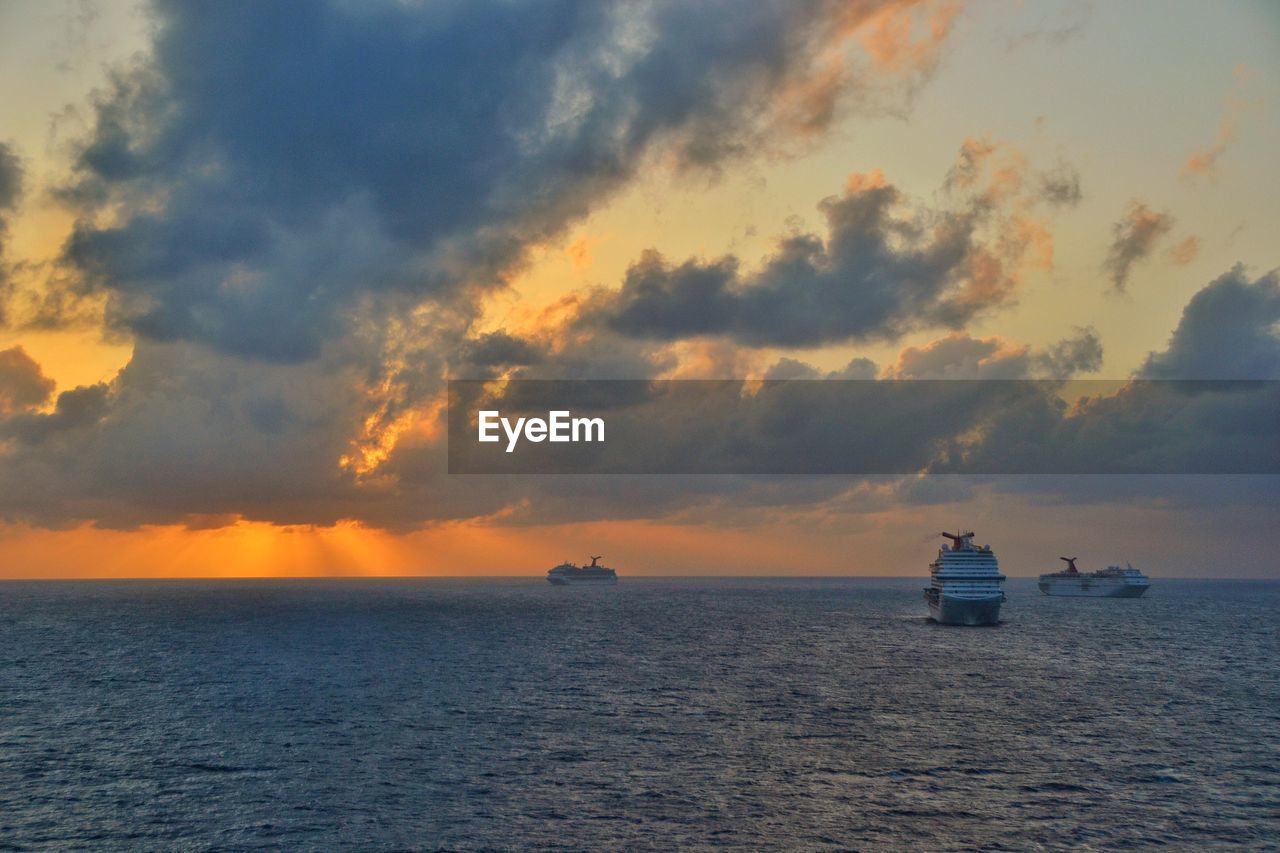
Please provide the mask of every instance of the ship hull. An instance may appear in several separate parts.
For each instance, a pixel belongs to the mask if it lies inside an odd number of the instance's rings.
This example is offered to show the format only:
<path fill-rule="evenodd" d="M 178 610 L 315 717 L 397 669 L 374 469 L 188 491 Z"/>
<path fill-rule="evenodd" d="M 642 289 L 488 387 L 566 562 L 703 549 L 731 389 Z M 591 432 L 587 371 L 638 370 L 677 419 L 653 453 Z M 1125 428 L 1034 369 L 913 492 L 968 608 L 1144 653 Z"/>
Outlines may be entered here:
<path fill-rule="evenodd" d="M 1138 598 L 1142 596 L 1150 586 L 1146 584 L 1089 583 L 1040 580 L 1039 588 L 1043 594 L 1051 596 L 1074 597 Z"/>
<path fill-rule="evenodd" d="M 549 577 L 548 580 L 552 585 L 559 586 L 596 586 L 617 585 L 617 577 L 608 578 L 588 579 L 568 579 L 561 577 Z"/>
<path fill-rule="evenodd" d="M 998 624 L 1000 609 L 1004 599 L 1003 594 L 981 598 L 965 598 L 944 594 L 927 598 L 931 618 L 940 624 L 949 625 L 977 626 Z"/>

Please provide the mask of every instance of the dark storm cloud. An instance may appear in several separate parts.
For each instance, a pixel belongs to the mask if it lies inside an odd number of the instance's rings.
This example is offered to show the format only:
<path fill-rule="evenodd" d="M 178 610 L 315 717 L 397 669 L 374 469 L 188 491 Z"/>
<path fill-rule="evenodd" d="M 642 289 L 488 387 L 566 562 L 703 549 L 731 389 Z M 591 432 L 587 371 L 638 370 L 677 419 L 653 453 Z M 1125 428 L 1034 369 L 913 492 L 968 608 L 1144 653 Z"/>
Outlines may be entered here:
<path fill-rule="evenodd" d="M 538 3 L 209 3 L 165 0 L 155 3 L 156 34 L 152 59 L 133 71 L 117 73 L 113 87 L 98 98 L 96 126 L 81 148 L 77 178 L 63 193 L 87 211 L 66 248 L 65 261 L 84 275 L 83 285 L 108 294 L 110 321 L 148 339 L 201 341 L 226 352 L 283 362 L 315 357 L 324 340 L 345 330 L 349 310 L 365 294 L 401 295 L 412 301 L 474 285 L 491 286 L 520 261 L 529 244 L 553 237 L 632 176 L 644 154 L 659 145 L 683 168 L 705 168 L 756 146 L 776 94 L 804 78 L 849 12 L 830 2 L 763 2 L 745 8 L 717 3 L 626 4 L 554 0 Z M 89 216 L 98 203 L 124 202 L 123 217 L 106 227 Z M 871 3 L 852 18 L 871 14 L 881 4 Z"/>
<path fill-rule="evenodd" d="M 1274 270 L 1251 281 L 1242 266 L 1236 266 L 1197 293 L 1186 306 L 1166 349 L 1159 353 L 1151 353 L 1140 371 L 1140 376 L 1156 378 L 1255 379 L 1280 379 L 1280 270 Z"/>
<path fill-rule="evenodd" d="M 89 519 L 100 526 L 121 527 L 182 521 L 185 517 L 218 514 L 303 523 L 321 523 L 358 515 L 354 485 L 337 465 L 362 417 L 360 393 L 349 366 L 320 362 L 262 370 L 260 365 L 210 353 L 197 345 L 142 342 L 138 342 L 131 362 L 110 385 L 85 386 L 60 394 L 53 412 L 19 414 L 0 421 L 0 435 L 12 445 L 0 468 L 3 515 L 54 527 Z"/>
<path fill-rule="evenodd" d="M 99 422 L 106 413 L 112 401 L 109 388 L 104 382 L 90 386 L 82 386 L 59 394 L 53 411 L 48 413 L 26 413 L 14 416 L 0 424 L 0 435 L 11 437 L 30 444 L 40 444 L 56 433 L 75 428 L 91 426 Z"/>
<path fill-rule="evenodd" d="M 1173 228 L 1174 220 L 1169 214 L 1155 211 L 1144 204 L 1134 201 L 1123 217 L 1113 225 L 1113 238 L 1103 268 L 1110 275 L 1113 287 L 1121 293 L 1125 290 L 1133 266 L 1148 257 L 1154 250 L 1159 241 Z"/>
<path fill-rule="evenodd" d="M 675 265 L 656 251 L 647 251 L 628 271 L 619 292 L 601 293 L 583 310 L 583 324 L 603 326 L 626 335 L 660 341 L 699 336 L 723 336 L 745 345 L 810 346 L 860 339 L 892 339 L 914 328 L 934 326 L 957 327 L 1007 298 L 1016 286 L 1016 269 L 1026 245 L 1010 240 L 1003 245 L 1013 253 L 1000 256 L 990 251 L 976 232 L 984 223 L 980 205 L 958 212 L 921 212 L 914 219 L 899 215 L 900 192 L 891 185 L 857 176 L 844 195 L 827 199 L 819 206 L 827 222 L 827 235 L 795 234 L 784 239 L 758 272 L 742 273 L 737 257 L 729 256 L 712 261 L 689 260 Z"/>

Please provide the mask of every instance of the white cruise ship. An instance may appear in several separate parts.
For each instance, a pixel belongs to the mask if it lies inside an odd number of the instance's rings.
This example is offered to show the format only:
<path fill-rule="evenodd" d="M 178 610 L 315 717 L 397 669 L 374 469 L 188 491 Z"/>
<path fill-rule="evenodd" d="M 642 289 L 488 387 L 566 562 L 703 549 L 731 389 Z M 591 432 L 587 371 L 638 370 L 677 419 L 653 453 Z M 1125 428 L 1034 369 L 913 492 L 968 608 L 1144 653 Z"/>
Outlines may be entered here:
<path fill-rule="evenodd" d="M 1134 598 L 1142 596 L 1150 586 L 1149 578 L 1129 564 L 1124 568 L 1114 566 L 1088 573 L 1078 571 L 1075 565 L 1076 557 L 1059 557 L 1068 564 L 1067 568 L 1058 572 L 1039 575 L 1039 588 L 1045 595 L 1080 597 L 1113 597 Z"/>
<path fill-rule="evenodd" d="M 598 565 L 599 556 L 592 556 L 590 565 L 581 567 L 571 562 L 565 562 L 549 570 L 547 578 L 550 583 L 557 586 L 580 585 L 605 585 L 617 583 L 617 575 L 614 569 L 604 566 Z"/>
<path fill-rule="evenodd" d="M 943 532 L 942 536 L 952 541 L 950 546 L 941 545 L 937 559 L 930 564 L 931 584 L 924 589 L 924 598 L 928 604 L 931 617 L 940 624 L 957 625 L 986 625 L 998 623 L 1001 604 L 1006 600 L 1001 586 L 1006 577 L 1000 573 L 997 560 L 989 545 L 975 546 L 972 542 L 974 532 L 953 534 Z"/>

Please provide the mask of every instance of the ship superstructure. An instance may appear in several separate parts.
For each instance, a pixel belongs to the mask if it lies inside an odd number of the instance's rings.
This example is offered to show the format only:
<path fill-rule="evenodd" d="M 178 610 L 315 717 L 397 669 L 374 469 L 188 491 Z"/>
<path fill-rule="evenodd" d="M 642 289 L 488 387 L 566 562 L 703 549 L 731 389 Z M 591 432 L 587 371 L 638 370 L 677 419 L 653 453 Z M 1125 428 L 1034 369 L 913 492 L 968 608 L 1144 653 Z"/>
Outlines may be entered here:
<path fill-rule="evenodd" d="M 998 623 L 1001 604 L 1005 601 L 1002 584 L 1006 577 L 1000 573 L 997 559 L 989 545 L 973 545 L 974 532 L 952 534 L 943 532 L 942 536 L 950 540 L 951 544 L 940 546 L 936 560 L 930 563 L 931 584 L 923 591 L 932 618 L 943 625 L 986 625 Z"/>
<path fill-rule="evenodd" d="M 1068 564 L 1066 568 L 1058 572 L 1042 574 L 1039 578 L 1039 588 L 1044 594 L 1053 596 L 1134 598 L 1142 596 L 1150 586 L 1150 578 L 1128 563 L 1124 568 L 1114 565 L 1092 572 L 1080 572 L 1075 565 L 1076 557 L 1059 557 Z"/>
<path fill-rule="evenodd" d="M 585 584 L 598 585 L 617 584 L 617 575 L 615 569 L 597 564 L 601 556 L 592 556 L 590 566 L 580 566 L 571 562 L 565 562 L 551 569 L 548 573 L 547 578 L 550 583 L 561 586 Z"/>

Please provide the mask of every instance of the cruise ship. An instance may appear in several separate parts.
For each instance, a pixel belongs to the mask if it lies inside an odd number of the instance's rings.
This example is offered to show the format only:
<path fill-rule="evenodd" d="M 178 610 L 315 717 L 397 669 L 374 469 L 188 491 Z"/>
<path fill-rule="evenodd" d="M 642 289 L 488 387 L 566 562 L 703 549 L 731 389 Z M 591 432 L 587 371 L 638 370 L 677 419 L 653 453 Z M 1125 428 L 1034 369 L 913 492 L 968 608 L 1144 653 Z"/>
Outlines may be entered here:
<path fill-rule="evenodd" d="M 1079 572 L 1075 564 L 1076 557 L 1059 557 L 1068 564 L 1065 570 L 1039 575 L 1039 588 L 1044 594 L 1054 596 L 1091 597 L 1113 597 L 1134 598 L 1142 596 L 1150 586 L 1150 579 L 1139 570 L 1126 563 L 1125 569 L 1115 565 L 1089 573 Z"/>
<path fill-rule="evenodd" d="M 942 536 L 950 540 L 952 544 L 940 546 L 936 560 L 930 564 L 931 584 L 924 589 L 924 598 L 928 604 L 931 617 L 939 623 L 949 625 L 986 625 L 998 623 L 1001 604 L 1006 600 L 1001 586 L 1006 577 L 1000 573 L 997 560 L 989 545 L 975 546 L 972 542 L 973 532 L 952 534 L 943 532 Z"/>
<path fill-rule="evenodd" d="M 581 567 L 571 562 L 566 562 L 556 566 L 548 572 L 547 579 L 551 584 L 560 586 L 577 585 L 605 585 L 617 583 L 617 575 L 615 570 L 598 564 L 599 556 L 592 556 L 590 565 Z"/>

